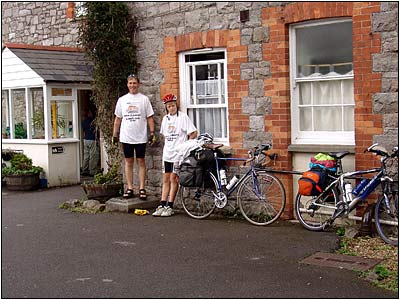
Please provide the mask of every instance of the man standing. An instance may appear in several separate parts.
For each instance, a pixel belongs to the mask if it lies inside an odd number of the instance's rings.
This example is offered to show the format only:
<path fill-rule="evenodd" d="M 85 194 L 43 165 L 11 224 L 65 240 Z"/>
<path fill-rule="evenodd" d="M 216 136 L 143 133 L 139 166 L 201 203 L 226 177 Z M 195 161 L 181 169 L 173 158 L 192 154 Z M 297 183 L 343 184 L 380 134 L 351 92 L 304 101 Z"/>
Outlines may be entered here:
<path fill-rule="evenodd" d="M 89 108 L 86 112 L 86 116 L 82 123 L 82 127 L 84 135 L 83 140 L 84 144 L 84 148 L 82 172 L 82 176 L 93 176 L 97 173 L 98 159 L 98 154 L 96 134 L 95 126 L 93 123 L 94 118 L 93 111 Z"/>
<path fill-rule="evenodd" d="M 153 117 L 154 113 L 149 98 L 138 91 L 140 83 L 139 78 L 135 75 L 129 75 L 127 79 L 127 86 L 130 92 L 119 98 L 115 110 L 115 116 L 113 131 L 113 144 L 116 144 L 119 140 L 122 144 L 125 160 L 125 174 L 127 182 L 127 188 L 123 195 L 123 198 L 131 198 L 134 196 L 133 187 L 133 178 L 134 158 L 136 154 L 139 171 L 139 199 L 146 200 L 147 198 L 145 187 L 146 172 L 145 155 L 146 145 L 147 141 L 154 141 L 154 135 L 155 125 Z M 151 136 L 147 139 L 147 124 L 149 127 Z"/>

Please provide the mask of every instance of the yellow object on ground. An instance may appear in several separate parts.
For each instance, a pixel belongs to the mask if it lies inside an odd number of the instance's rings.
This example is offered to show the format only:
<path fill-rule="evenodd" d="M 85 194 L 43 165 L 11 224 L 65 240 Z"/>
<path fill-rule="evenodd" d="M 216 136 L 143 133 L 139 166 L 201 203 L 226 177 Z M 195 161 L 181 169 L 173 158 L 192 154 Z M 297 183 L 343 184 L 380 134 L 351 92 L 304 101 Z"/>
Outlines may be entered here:
<path fill-rule="evenodd" d="M 135 209 L 134 212 L 134 214 L 138 215 L 142 215 L 140 216 L 144 215 L 149 214 L 149 211 L 147 210 L 139 209 Z"/>

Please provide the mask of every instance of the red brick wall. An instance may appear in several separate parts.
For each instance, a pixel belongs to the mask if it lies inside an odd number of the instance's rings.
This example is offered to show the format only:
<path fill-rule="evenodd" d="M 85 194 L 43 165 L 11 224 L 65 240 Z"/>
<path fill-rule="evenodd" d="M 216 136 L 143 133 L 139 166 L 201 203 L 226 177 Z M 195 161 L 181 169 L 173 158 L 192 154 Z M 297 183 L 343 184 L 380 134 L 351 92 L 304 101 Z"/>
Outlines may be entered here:
<path fill-rule="evenodd" d="M 228 106 L 229 112 L 230 145 L 235 149 L 235 153 L 240 155 L 247 153 L 242 148 L 242 133 L 249 130 L 249 116 L 246 114 L 242 114 L 241 103 L 241 98 L 248 95 L 248 81 L 240 79 L 240 63 L 247 62 L 247 46 L 240 45 L 240 30 L 215 30 L 206 32 L 197 32 L 174 37 L 168 37 L 164 39 L 164 52 L 159 56 L 160 68 L 165 71 L 165 82 L 160 87 L 160 96 L 170 92 L 175 93 L 179 96 L 179 73 L 178 56 L 179 52 L 187 51 L 201 48 L 216 47 L 226 48 L 227 54 L 227 75 L 229 102 Z"/>

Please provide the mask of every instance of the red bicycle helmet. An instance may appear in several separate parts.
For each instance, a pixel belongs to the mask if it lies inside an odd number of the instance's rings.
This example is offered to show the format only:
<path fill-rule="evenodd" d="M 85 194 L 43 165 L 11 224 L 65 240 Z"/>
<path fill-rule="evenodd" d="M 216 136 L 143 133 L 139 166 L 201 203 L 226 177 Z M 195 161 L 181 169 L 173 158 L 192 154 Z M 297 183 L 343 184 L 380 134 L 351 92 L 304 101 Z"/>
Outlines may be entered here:
<path fill-rule="evenodd" d="M 165 95 L 163 99 L 162 98 L 164 104 L 168 104 L 166 103 L 173 101 L 177 101 L 177 97 L 173 94 L 168 94 L 166 95 Z"/>

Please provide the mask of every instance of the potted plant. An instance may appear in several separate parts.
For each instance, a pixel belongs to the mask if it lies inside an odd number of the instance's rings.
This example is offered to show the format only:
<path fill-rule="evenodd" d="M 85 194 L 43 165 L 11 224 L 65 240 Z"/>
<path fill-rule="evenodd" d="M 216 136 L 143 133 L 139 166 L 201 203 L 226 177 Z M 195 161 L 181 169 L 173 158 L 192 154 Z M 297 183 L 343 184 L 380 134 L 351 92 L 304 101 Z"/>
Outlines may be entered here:
<path fill-rule="evenodd" d="M 122 176 L 119 171 L 117 163 L 109 168 L 109 170 L 105 173 L 99 173 L 94 176 L 93 182 L 87 183 L 86 182 L 81 185 L 88 199 L 96 199 L 103 203 L 112 197 L 121 195 L 123 190 L 123 181 Z"/>
<path fill-rule="evenodd" d="M 43 172 L 43 168 L 39 166 L 34 166 L 32 163 L 32 159 L 28 158 L 24 153 L 18 153 L 13 155 L 10 161 L 10 166 L 2 168 L 2 177 L 4 177 L 6 183 L 9 190 L 31 190 L 39 188 L 39 178 L 41 172 Z"/>

